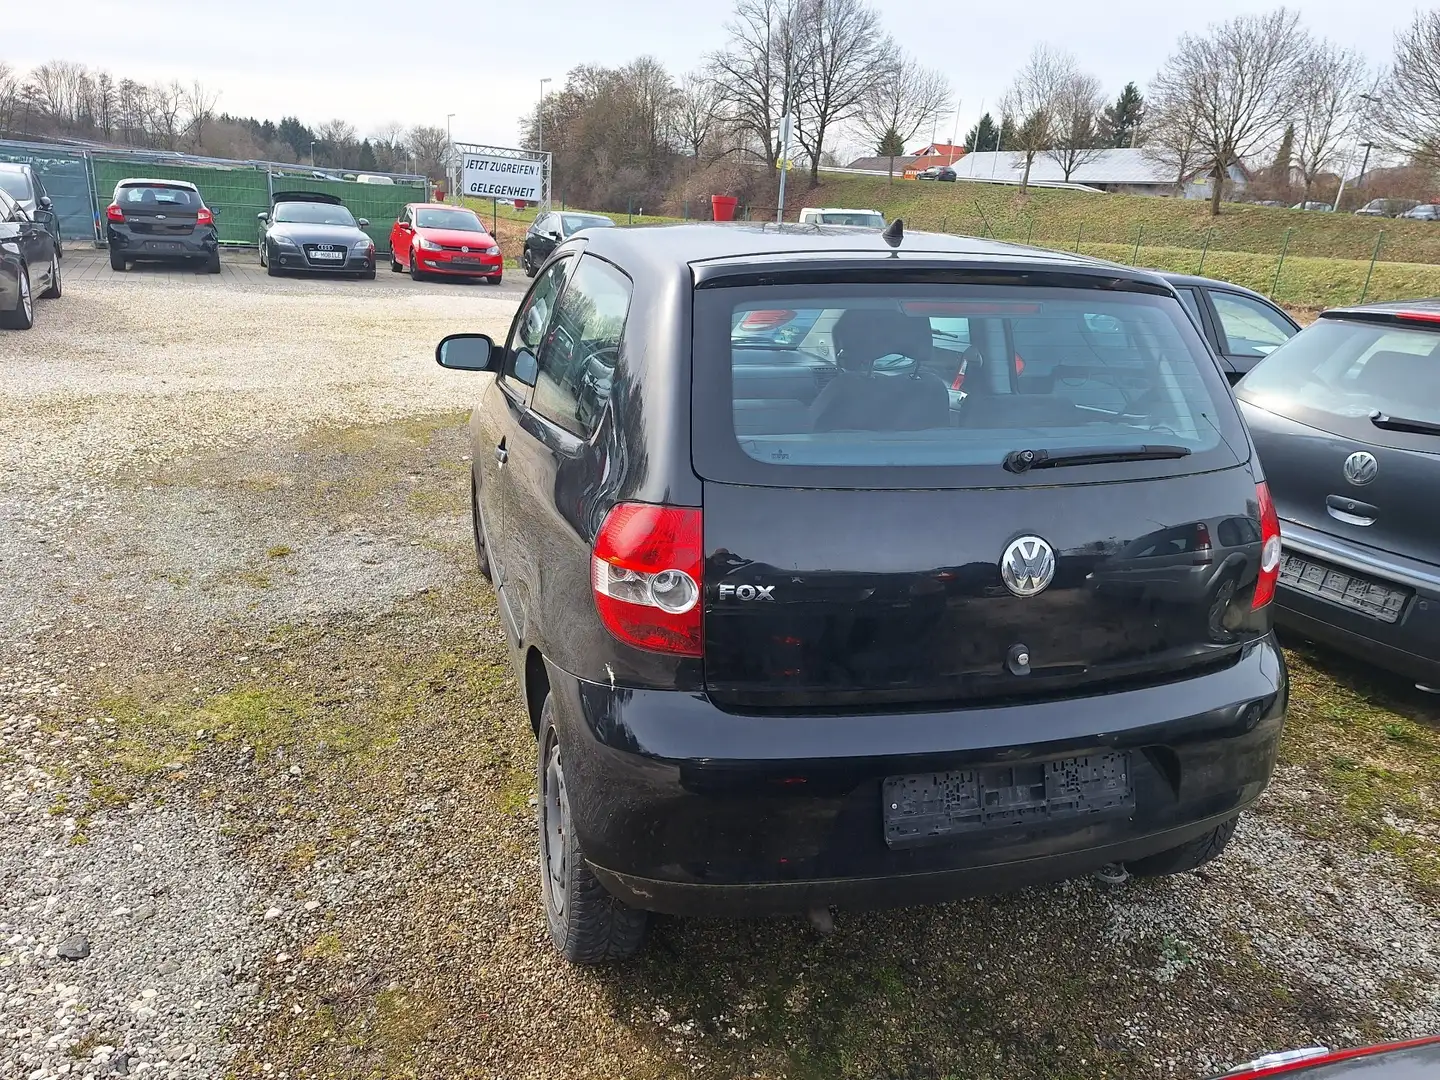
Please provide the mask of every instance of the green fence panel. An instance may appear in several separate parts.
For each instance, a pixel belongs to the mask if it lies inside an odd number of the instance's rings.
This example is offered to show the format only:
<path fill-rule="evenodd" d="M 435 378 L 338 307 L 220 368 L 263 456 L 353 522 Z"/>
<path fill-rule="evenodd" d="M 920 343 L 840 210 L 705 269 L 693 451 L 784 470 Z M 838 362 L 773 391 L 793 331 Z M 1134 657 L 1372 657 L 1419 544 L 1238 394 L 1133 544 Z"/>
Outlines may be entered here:
<path fill-rule="evenodd" d="M 397 183 L 393 185 L 369 184 L 339 180 L 323 180 L 313 177 L 272 173 L 271 178 L 272 191 L 311 191 L 338 196 L 357 218 L 365 218 L 371 223 L 365 231 L 374 240 L 378 253 L 389 254 L 391 229 L 406 204 L 425 200 L 428 193 L 422 183 Z"/>
<path fill-rule="evenodd" d="M 219 239 L 222 244 L 257 246 L 259 233 L 257 214 L 269 210 L 269 198 L 266 172 L 250 167 L 231 168 L 169 165 L 109 156 L 95 155 L 92 160 L 96 189 L 102 207 L 110 203 L 115 186 L 121 180 L 135 177 L 186 181 L 196 185 L 208 207 L 215 212 Z"/>
<path fill-rule="evenodd" d="M 11 142 L 0 143 L 0 161 L 28 164 L 34 167 L 53 203 L 53 209 L 57 216 L 62 239 L 74 243 L 94 243 L 96 235 L 96 215 L 84 156 Z"/>

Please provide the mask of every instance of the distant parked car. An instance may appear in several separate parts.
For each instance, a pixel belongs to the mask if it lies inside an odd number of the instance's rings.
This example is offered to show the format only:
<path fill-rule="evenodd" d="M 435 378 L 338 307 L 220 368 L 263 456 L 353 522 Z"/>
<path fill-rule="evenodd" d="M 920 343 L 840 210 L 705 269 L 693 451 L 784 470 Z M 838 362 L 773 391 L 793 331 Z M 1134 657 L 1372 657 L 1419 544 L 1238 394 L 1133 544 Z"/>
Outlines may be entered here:
<path fill-rule="evenodd" d="M 1440 367 L 1440 300 L 1378 304 L 1331 310 L 1257 366 L 1235 387 L 1282 523 L 1283 554 L 1276 603 L 1276 623 L 1402 675 L 1440 693 Z"/>
<path fill-rule="evenodd" d="M 1282 201 L 1272 200 L 1259 200 L 1252 205 L 1272 208 L 1289 208 L 1289 204 Z"/>
<path fill-rule="evenodd" d="M 363 230 L 370 223 L 364 218 L 357 220 L 337 196 L 311 191 L 282 191 L 273 193 L 271 212 L 257 214 L 262 229 L 259 244 L 261 261 L 270 277 L 293 271 L 320 272 L 342 272 L 373 280 L 376 272 L 375 244 Z"/>
<path fill-rule="evenodd" d="M 1413 220 L 1435 221 L 1440 220 L 1440 206 L 1429 203 L 1422 203 L 1402 213 L 1400 217 Z"/>
<path fill-rule="evenodd" d="M 1228 380 L 1233 384 L 1263 358 L 1300 332 L 1300 326 L 1280 308 L 1258 293 L 1227 282 L 1195 276 L 1166 273 L 1162 275 L 1174 286 L 1222 364 Z"/>
<path fill-rule="evenodd" d="M 1293 205 L 1289 208 L 1295 210 L 1320 211 L 1330 211 L 1334 208 L 1331 203 L 1319 201 L 1303 201 Z"/>
<path fill-rule="evenodd" d="M 375 185 L 383 185 L 394 186 L 394 179 L 388 176 L 372 174 L 360 174 L 355 177 L 356 182 Z"/>
<path fill-rule="evenodd" d="M 58 248 L 53 234 L 38 224 L 6 191 L 0 191 L 0 328 L 28 330 L 34 325 L 34 297 L 57 298 L 61 295 L 61 272 Z"/>
<path fill-rule="evenodd" d="M 415 280 L 429 274 L 472 278 L 481 277 L 488 283 L 497 285 L 502 282 L 503 257 L 499 246 L 475 213 L 467 208 L 445 204 L 418 203 L 406 205 L 391 231 L 391 270 L 398 273 L 407 268 Z"/>
<path fill-rule="evenodd" d="M 1398 217 L 1419 205 L 1418 201 L 1414 200 L 1389 198 L 1378 198 L 1372 200 L 1353 212 L 1359 216 Z"/>
<path fill-rule="evenodd" d="M 53 210 L 53 203 L 45 188 L 41 177 L 31 164 L 0 162 L 0 190 L 11 196 L 32 219 L 52 234 L 60 254 L 63 259 L 63 245 L 58 216 Z"/>
<path fill-rule="evenodd" d="M 833 225 L 869 228 L 883 231 L 887 224 L 882 214 L 872 209 L 820 208 L 805 207 L 801 209 L 798 221 L 802 224 Z"/>
<path fill-rule="evenodd" d="M 948 166 L 932 166 L 917 173 L 917 180 L 949 182 L 954 182 L 957 178 L 955 170 Z"/>
<path fill-rule="evenodd" d="M 126 178 L 117 184 L 106 212 L 106 234 L 111 266 L 114 271 L 126 271 L 133 262 L 147 261 L 200 263 L 209 273 L 219 273 L 221 268 L 214 211 L 207 207 L 197 187 L 185 181 L 162 179 Z"/>
<path fill-rule="evenodd" d="M 524 271 L 528 277 L 534 277 L 555 247 L 583 229 L 616 227 L 614 220 L 604 215 L 557 211 L 551 211 L 538 216 L 528 230 L 524 242 L 521 261 Z"/>

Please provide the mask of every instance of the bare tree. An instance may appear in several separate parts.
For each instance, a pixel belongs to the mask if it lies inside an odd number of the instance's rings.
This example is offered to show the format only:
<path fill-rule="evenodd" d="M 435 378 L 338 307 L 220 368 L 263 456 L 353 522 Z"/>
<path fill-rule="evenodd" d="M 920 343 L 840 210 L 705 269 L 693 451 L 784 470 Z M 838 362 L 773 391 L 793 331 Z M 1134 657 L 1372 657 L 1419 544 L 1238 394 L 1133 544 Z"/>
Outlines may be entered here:
<path fill-rule="evenodd" d="M 1390 74 L 1385 84 L 1376 118 L 1378 125 L 1391 146 L 1412 156 L 1416 162 L 1432 167 L 1440 166 L 1440 103 L 1440 9 L 1417 14 L 1411 25 L 1395 35 L 1395 52 Z"/>
<path fill-rule="evenodd" d="M 904 153 L 904 145 L 921 130 L 949 111 L 951 98 L 948 82 L 942 73 L 917 66 L 914 59 L 896 50 L 883 65 L 883 76 L 874 82 L 861 105 L 856 121 L 878 152 L 889 158 L 890 183 L 894 183 L 894 159 Z"/>
<path fill-rule="evenodd" d="M 206 127 L 213 121 L 215 108 L 219 98 L 219 92 L 207 88 L 198 80 L 194 80 L 190 88 L 184 92 L 184 108 L 189 118 L 186 130 L 195 148 L 203 151 Z"/>
<path fill-rule="evenodd" d="M 110 140 L 114 132 L 116 119 L 117 91 L 113 78 L 108 71 L 102 70 L 96 74 L 94 81 L 94 94 L 93 99 L 95 128 L 104 140 Z"/>
<path fill-rule="evenodd" d="M 22 82 L 15 70 L 5 62 L 0 60 L 0 134 L 14 130 L 20 102 Z"/>
<path fill-rule="evenodd" d="M 157 83 L 148 88 L 147 96 L 149 125 L 152 136 L 165 150 L 176 150 L 184 126 L 179 121 L 184 109 L 186 96 L 184 88 L 176 80 L 166 84 Z"/>
<path fill-rule="evenodd" d="M 1193 126 L 1196 141 L 1212 172 L 1211 214 L 1219 215 L 1224 183 L 1231 169 L 1274 142 L 1295 111 L 1302 67 L 1310 49 L 1308 36 L 1299 24 L 1299 13 L 1280 8 L 1266 15 L 1243 15 L 1210 27 L 1204 36 L 1184 34 L 1151 85 L 1151 100 L 1170 121 Z"/>
<path fill-rule="evenodd" d="M 854 117 L 876 81 L 884 76 L 884 62 L 893 51 L 893 44 L 882 32 L 879 14 L 863 0 L 811 0 L 802 27 L 807 39 L 804 51 L 808 63 L 800 70 L 796 98 L 804 117 L 799 141 L 810 159 L 811 187 L 818 185 L 818 174 L 827 139 L 836 128 Z"/>
<path fill-rule="evenodd" d="M 1339 152 L 1340 144 L 1347 139 L 1354 125 L 1357 105 L 1367 74 L 1365 62 L 1355 51 L 1323 41 L 1316 43 L 1301 69 L 1299 107 L 1295 115 L 1294 165 L 1301 171 L 1303 186 L 1303 201 L 1308 202 L 1317 177 L 1333 163 Z"/>
<path fill-rule="evenodd" d="M 446 131 L 442 128 L 431 126 L 418 125 L 409 129 L 406 138 L 407 149 L 414 155 L 416 171 L 434 180 L 442 179 L 446 174 L 446 163 L 449 143 Z"/>
<path fill-rule="evenodd" d="M 1102 152 L 1099 131 L 1099 119 L 1106 104 L 1098 79 L 1075 71 L 1061 82 L 1057 93 L 1052 121 L 1052 139 L 1045 152 L 1061 169 L 1066 183 L 1079 167 L 1097 159 Z"/>
<path fill-rule="evenodd" d="M 1054 142 L 1056 118 L 1062 91 L 1077 76 L 1073 57 L 1043 44 L 1034 46 L 1029 58 L 1002 99 L 1001 106 L 1005 121 L 1002 126 L 1008 134 L 1007 147 L 1022 154 L 1021 193 L 1027 192 L 1031 170 L 1036 155 L 1050 148 Z"/>
<path fill-rule="evenodd" d="M 768 166 L 778 165 L 781 152 L 779 133 L 782 117 L 793 108 L 799 74 L 810 61 L 805 52 L 810 37 L 804 30 L 812 0 L 737 0 L 734 19 L 726 26 L 729 39 L 726 47 L 710 57 L 711 72 L 719 93 L 721 105 L 745 146 L 761 147 Z"/>
<path fill-rule="evenodd" d="M 1186 183 L 1195 173 L 1208 167 L 1199 144 L 1197 123 L 1193 112 L 1183 108 L 1178 115 L 1171 116 L 1162 105 L 1151 109 L 1147 115 L 1147 136 L 1143 151 L 1147 157 L 1167 168 L 1176 178 L 1175 187 L 1177 195 L 1183 195 Z"/>
<path fill-rule="evenodd" d="M 720 126 L 720 100 L 718 88 L 713 80 L 703 73 L 691 73 L 681 77 L 674 106 L 673 123 L 675 142 L 682 151 L 694 158 L 696 165 L 701 164 L 703 152 L 711 143 Z"/>

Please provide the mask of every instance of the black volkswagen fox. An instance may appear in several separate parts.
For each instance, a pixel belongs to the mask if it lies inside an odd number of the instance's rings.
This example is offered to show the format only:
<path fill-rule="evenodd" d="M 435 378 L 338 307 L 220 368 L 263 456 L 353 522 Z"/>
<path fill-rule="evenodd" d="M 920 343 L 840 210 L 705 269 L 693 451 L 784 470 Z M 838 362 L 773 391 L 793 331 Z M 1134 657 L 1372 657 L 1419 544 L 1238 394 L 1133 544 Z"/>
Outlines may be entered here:
<path fill-rule="evenodd" d="M 472 418 L 474 535 L 480 567 L 492 580 L 537 742 L 542 887 L 551 934 L 566 958 L 585 964 L 627 956 L 641 945 L 649 912 L 750 914 L 925 903 L 1120 868 L 1141 876 L 1187 872 L 1217 855 L 1270 778 L 1288 696 L 1285 669 L 1269 623 L 1280 555 L 1279 527 L 1257 459 L 1221 372 L 1169 285 L 1144 271 L 979 240 L 903 232 L 898 223 L 884 233 L 836 228 L 712 225 L 595 230 L 562 245 L 531 287 L 503 347 L 475 334 L 447 338 L 436 351 L 442 367 L 493 372 Z M 741 325 L 803 324 L 804 333 L 756 338 Z"/>
<path fill-rule="evenodd" d="M 118 183 L 106 212 L 106 236 L 111 268 L 122 272 L 138 261 L 181 262 L 199 263 L 210 273 L 219 273 L 221 269 L 215 211 L 207 207 L 196 185 L 184 181 L 161 179 L 127 178 Z"/>

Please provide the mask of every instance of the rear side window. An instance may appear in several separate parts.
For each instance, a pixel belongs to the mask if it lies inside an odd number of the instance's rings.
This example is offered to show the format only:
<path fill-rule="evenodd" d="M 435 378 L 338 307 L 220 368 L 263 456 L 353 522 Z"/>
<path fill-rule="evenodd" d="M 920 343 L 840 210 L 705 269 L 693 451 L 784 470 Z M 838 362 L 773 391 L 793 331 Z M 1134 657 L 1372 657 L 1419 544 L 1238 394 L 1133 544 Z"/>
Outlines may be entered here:
<path fill-rule="evenodd" d="M 582 439 L 589 437 L 609 396 L 614 368 L 629 309 L 632 292 L 630 280 L 610 264 L 588 255 L 582 257 L 561 297 L 538 357 L 539 372 L 531 402 L 533 411 Z"/>
<path fill-rule="evenodd" d="M 1256 300 L 1236 294 L 1212 291 L 1211 297 L 1228 343 L 1229 354 L 1245 357 L 1262 357 L 1272 352 L 1296 334 L 1293 327 L 1271 308 Z"/>
<path fill-rule="evenodd" d="M 123 187 L 117 192 L 116 202 L 123 208 L 142 208 L 148 206 L 159 208 L 167 207 L 177 209 L 199 209 L 200 201 L 197 193 L 183 188 L 155 185 L 135 185 Z"/>
<path fill-rule="evenodd" d="M 1085 466 L 1018 477 L 1000 468 L 1011 451 L 1133 450 L 1158 444 L 1182 448 L 1166 461 L 1127 462 L 1118 476 L 1172 475 L 1234 464 L 1245 439 L 1223 383 L 1182 307 L 1171 297 L 1104 290 L 959 285 L 835 286 L 700 290 L 697 294 L 694 414 L 697 464 L 708 478 L 781 485 L 852 483 L 904 486 L 932 481 L 945 485 L 1081 482 L 1114 477 Z"/>
<path fill-rule="evenodd" d="M 16 200 L 29 199 L 31 195 L 29 182 L 26 173 L 20 170 L 0 170 L 0 190 L 9 195 Z"/>
<path fill-rule="evenodd" d="M 1257 366 L 1238 384 L 1237 394 L 1260 407 L 1321 428 L 1369 441 L 1436 449 L 1436 437 L 1383 431 L 1369 421 L 1377 413 L 1440 425 L 1440 333 L 1395 325 L 1321 318 Z"/>

